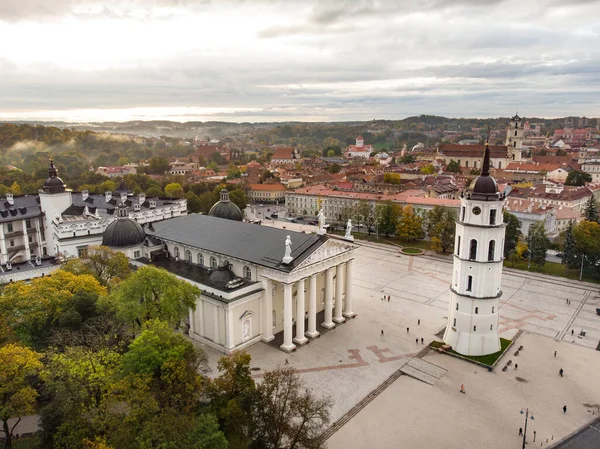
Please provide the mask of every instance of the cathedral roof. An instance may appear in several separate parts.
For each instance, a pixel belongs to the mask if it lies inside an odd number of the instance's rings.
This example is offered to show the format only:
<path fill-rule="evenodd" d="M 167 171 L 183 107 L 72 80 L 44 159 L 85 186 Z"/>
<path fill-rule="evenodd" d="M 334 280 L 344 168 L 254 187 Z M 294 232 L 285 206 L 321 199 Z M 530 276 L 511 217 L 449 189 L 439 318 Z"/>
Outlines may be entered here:
<path fill-rule="evenodd" d="M 220 201 L 214 204 L 210 210 L 208 214 L 212 216 L 229 220 L 242 221 L 243 219 L 243 215 L 241 211 L 237 205 L 230 201 L 227 189 L 222 189 L 220 193 L 221 197 Z"/>

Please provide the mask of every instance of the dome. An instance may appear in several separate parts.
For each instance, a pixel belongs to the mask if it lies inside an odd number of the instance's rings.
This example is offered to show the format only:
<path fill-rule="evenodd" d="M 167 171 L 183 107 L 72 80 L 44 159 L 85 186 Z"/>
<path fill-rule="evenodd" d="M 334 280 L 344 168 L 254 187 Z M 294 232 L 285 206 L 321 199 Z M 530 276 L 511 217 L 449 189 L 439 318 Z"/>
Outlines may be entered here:
<path fill-rule="evenodd" d="M 497 194 L 497 184 L 494 178 L 488 175 L 489 176 L 479 176 L 476 180 L 474 184 L 473 191 L 474 193 L 489 194 Z"/>
<path fill-rule="evenodd" d="M 228 263 L 221 265 L 212 272 L 209 276 L 209 280 L 213 283 L 219 285 L 225 285 L 236 277 L 234 273 L 230 270 L 230 266 Z"/>
<path fill-rule="evenodd" d="M 137 245 L 143 243 L 146 237 L 145 233 L 141 225 L 135 221 L 128 218 L 118 218 L 107 227 L 103 235 L 102 245 L 110 247 L 125 247 Z"/>
<path fill-rule="evenodd" d="M 243 215 L 241 211 L 238 206 L 231 202 L 229 199 L 228 191 L 226 189 L 222 189 L 220 193 L 221 197 L 220 201 L 214 204 L 207 215 L 230 220 L 241 221 L 243 220 Z"/>
<path fill-rule="evenodd" d="M 58 177 L 57 169 L 55 168 L 52 157 L 50 160 L 50 165 L 48 170 L 49 176 L 44 183 L 42 190 L 45 192 L 51 193 L 64 192 L 66 187 L 62 179 Z"/>
<path fill-rule="evenodd" d="M 498 200 L 499 196 L 497 190 L 497 184 L 494 178 L 489 174 L 490 164 L 489 142 L 486 142 L 485 146 L 484 159 L 483 161 L 481 175 L 477 177 L 473 185 L 471 198 L 476 200 L 491 201 Z"/>
<path fill-rule="evenodd" d="M 127 210 L 125 205 L 122 201 L 118 207 L 118 218 L 109 225 L 104 232 L 103 237 L 102 245 L 110 247 L 125 247 L 138 245 L 144 242 L 146 235 L 141 225 L 135 221 L 127 217 Z"/>

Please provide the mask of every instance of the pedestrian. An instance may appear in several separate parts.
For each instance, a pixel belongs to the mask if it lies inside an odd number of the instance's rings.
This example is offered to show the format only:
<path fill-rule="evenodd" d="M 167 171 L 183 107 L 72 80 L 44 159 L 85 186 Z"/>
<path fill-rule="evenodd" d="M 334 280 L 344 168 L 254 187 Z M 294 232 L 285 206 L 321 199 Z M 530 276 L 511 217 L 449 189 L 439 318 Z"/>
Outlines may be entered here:
<path fill-rule="evenodd" d="M 564 373 L 563 369 L 561 368 L 559 371 L 560 376 L 563 377 L 563 373 Z"/>
<path fill-rule="evenodd" d="M 419 342 L 419 340 L 417 337 L 416 339 L 416 344 L 420 343 Z"/>
<path fill-rule="evenodd" d="M 563 413 L 566 414 L 567 408 L 567 407 L 565 404 L 563 407 Z"/>
<path fill-rule="evenodd" d="M 382 338 L 384 336 L 384 332 L 382 328 L 381 333 Z"/>
<path fill-rule="evenodd" d="M 383 301 L 385 299 L 385 295 L 383 295 L 381 299 Z"/>
<path fill-rule="evenodd" d="M 533 442 L 537 441 L 536 440 L 536 432 L 534 429 L 533 434 Z"/>
<path fill-rule="evenodd" d="M 407 333 L 409 333 L 409 327 L 405 328 L 407 329 Z"/>
<path fill-rule="evenodd" d="M 571 330 L 571 335 L 574 336 L 574 329 Z"/>
<path fill-rule="evenodd" d="M 289 362 L 287 358 L 285 360 L 285 365 L 289 365 Z"/>
<path fill-rule="evenodd" d="M 567 305 L 569 300 L 567 299 L 566 299 L 566 303 Z"/>
<path fill-rule="evenodd" d="M 424 344 L 424 340 L 425 339 L 421 338 L 421 344 Z"/>
<path fill-rule="evenodd" d="M 521 428 L 519 428 L 519 436 L 522 436 L 523 434 L 523 429 Z"/>
<path fill-rule="evenodd" d="M 461 384 L 460 392 L 464 394 L 466 393 L 465 389 L 464 384 Z"/>
<path fill-rule="evenodd" d="M 514 370 L 517 370 L 518 366 L 519 365 L 515 363 L 514 368 Z"/>
<path fill-rule="evenodd" d="M 389 294 L 387 298 L 388 302 L 390 302 L 390 296 Z"/>
<path fill-rule="evenodd" d="M 420 325 L 420 321 L 422 320 L 418 319 L 418 325 Z"/>
<path fill-rule="evenodd" d="M 557 355 L 557 351 L 554 351 L 554 357 L 555 359 Z"/>

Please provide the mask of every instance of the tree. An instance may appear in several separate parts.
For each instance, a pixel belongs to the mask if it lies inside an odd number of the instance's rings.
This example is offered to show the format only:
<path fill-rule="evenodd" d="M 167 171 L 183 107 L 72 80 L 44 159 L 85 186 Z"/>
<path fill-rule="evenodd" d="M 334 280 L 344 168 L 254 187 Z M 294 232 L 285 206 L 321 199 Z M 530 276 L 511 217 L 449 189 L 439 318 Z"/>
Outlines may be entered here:
<path fill-rule="evenodd" d="M 108 300 L 116 309 L 118 316 L 128 322 L 136 322 L 140 325 L 145 322 L 157 318 L 163 320 L 174 326 L 189 313 L 189 309 L 195 309 L 197 297 L 201 294 L 201 290 L 165 270 L 148 265 L 137 270 L 126 280 L 121 283 L 111 294 Z"/>
<path fill-rule="evenodd" d="M 550 240 L 547 238 L 545 230 L 544 222 L 540 221 L 533 224 L 529 227 L 527 240 L 532 262 L 540 267 L 544 265 L 546 261 L 546 253 L 550 246 Z"/>
<path fill-rule="evenodd" d="M 414 155 L 408 154 L 406 155 L 401 157 L 399 161 L 399 163 L 404 164 L 410 164 L 415 162 L 416 161 L 416 157 Z"/>
<path fill-rule="evenodd" d="M 185 195 L 187 202 L 188 211 L 194 213 L 202 212 L 201 211 L 201 203 L 200 198 L 192 191 L 188 191 Z"/>
<path fill-rule="evenodd" d="M 328 172 L 333 174 L 337 173 L 341 170 L 341 166 L 339 164 L 335 163 L 331 164 L 327 167 Z"/>
<path fill-rule="evenodd" d="M 151 186 L 153 187 L 149 187 L 146 191 L 146 195 L 151 198 L 158 197 L 162 197 L 164 193 L 163 190 L 156 186 Z"/>
<path fill-rule="evenodd" d="M 519 237 L 515 246 L 509 253 L 508 257 L 513 267 L 525 256 L 528 251 L 528 247 L 526 242 Z"/>
<path fill-rule="evenodd" d="M 219 376 L 212 380 L 208 380 L 206 391 L 211 403 L 211 407 L 218 419 L 220 426 L 228 441 L 231 448 L 240 448 L 247 447 L 251 440 L 252 425 L 251 410 L 256 388 L 250 369 L 250 355 L 242 351 L 221 358 L 218 363 Z"/>
<path fill-rule="evenodd" d="M 593 195 L 591 195 L 585 205 L 584 210 L 584 216 L 587 221 L 598 222 L 599 220 L 598 208 L 597 203 Z"/>
<path fill-rule="evenodd" d="M 401 217 L 397 227 L 396 234 L 402 239 L 406 241 L 410 241 L 423 237 L 423 218 L 414 211 L 411 205 L 403 206 Z"/>
<path fill-rule="evenodd" d="M 573 227 L 573 236 L 575 243 L 576 254 L 579 256 L 579 263 L 581 263 L 581 257 L 584 257 L 584 270 L 589 272 L 592 267 L 592 272 L 596 277 L 598 274 L 598 265 L 600 261 L 600 224 L 595 222 L 585 220 Z"/>
<path fill-rule="evenodd" d="M 401 175 L 398 173 L 384 173 L 384 177 L 383 179 L 384 183 L 393 184 L 400 184 L 401 180 Z"/>
<path fill-rule="evenodd" d="M 377 218 L 374 212 L 374 209 L 371 205 L 367 200 L 360 200 L 355 207 L 355 212 L 358 219 L 361 224 L 367 227 L 368 234 L 372 233 L 371 232 L 371 228 L 376 222 Z"/>
<path fill-rule="evenodd" d="M 330 409 L 333 403 L 329 397 L 319 398 L 315 397 L 311 390 L 306 389 L 293 368 L 278 368 L 272 371 L 265 372 L 263 381 L 258 385 L 253 405 L 255 428 L 255 441 L 262 447 L 277 449 L 285 447 L 294 448 L 301 444 L 306 447 L 316 447 L 317 441 L 330 419 Z"/>
<path fill-rule="evenodd" d="M 420 172 L 427 175 L 430 175 L 435 173 L 435 169 L 433 165 L 431 164 L 429 164 L 420 168 Z"/>
<path fill-rule="evenodd" d="M 166 185 L 164 190 L 167 196 L 171 198 L 181 198 L 182 195 L 183 197 L 183 190 L 180 184 L 178 183 L 171 183 Z"/>
<path fill-rule="evenodd" d="M 228 449 L 228 442 L 223 433 L 219 428 L 219 424 L 217 419 L 213 414 L 207 413 L 202 413 L 197 419 L 195 427 L 190 436 L 190 443 L 189 447 L 193 449 Z"/>
<path fill-rule="evenodd" d="M 230 191 L 229 193 L 230 201 L 237 205 L 242 211 L 247 207 L 247 197 L 243 190 L 237 188 L 235 189 Z"/>
<path fill-rule="evenodd" d="M 149 165 L 147 168 L 147 172 L 151 174 L 164 174 L 170 167 L 168 159 L 164 157 L 157 156 L 149 159 L 148 161 Z"/>
<path fill-rule="evenodd" d="M 448 163 L 446 167 L 446 171 L 456 173 L 460 173 L 461 171 L 460 165 L 455 160 L 451 159 L 449 163 Z"/>
<path fill-rule="evenodd" d="M 440 250 L 444 253 L 454 242 L 456 223 L 456 215 L 455 211 L 447 207 L 441 206 L 435 206 L 427 214 L 427 231 L 431 239 L 432 245 L 436 250 Z"/>
<path fill-rule="evenodd" d="M 592 176 L 588 173 L 580 171 L 574 170 L 568 174 L 567 178 L 564 185 L 579 186 L 584 186 L 588 182 L 592 182 Z"/>
<path fill-rule="evenodd" d="M 504 253 L 504 257 L 508 257 L 510 253 L 514 250 L 517 244 L 519 237 L 521 234 L 520 227 L 521 229 L 521 223 L 515 215 L 508 212 L 504 210 L 503 216 L 503 220 L 506 225 L 505 234 Z"/>
<path fill-rule="evenodd" d="M 10 188 L 11 193 L 15 194 L 13 195 L 18 195 L 22 193 L 22 191 L 20 186 L 16 181 L 14 182 L 13 182 Z"/>
<path fill-rule="evenodd" d="M 578 259 L 580 260 L 580 256 L 578 257 L 575 240 L 573 233 L 573 224 L 571 220 L 567 229 L 565 232 L 565 241 L 562 256 L 562 262 L 567 268 L 572 269 L 577 268 L 578 264 L 579 264 Z"/>
<path fill-rule="evenodd" d="M 375 212 L 377 219 L 379 233 L 383 234 L 387 236 L 395 234 L 398 223 L 402 212 L 401 207 L 391 201 L 386 201 L 377 205 Z"/>
<path fill-rule="evenodd" d="M 123 252 L 114 251 L 108 247 L 104 246 L 90 246 L 80 257 L 68 260 L 61 268 L 66 271 L 73 273 L 77 275 L 87 274 L 91 275 L 99 281 L 101 285 L 105 286 L 109 289 L 117 285 L 121 281 L 129 276 L 131 272 L 129 265 L 129 260 Z"/>
<path fill-rule="evenodd" d="M 15 344 L 8 344 L 0 348 L 0 414 L 4 435 L 6 449 L 12 449 L 12 438 L 14 430 L 23 417 L 34 413 L 36 400 L 38 393 L 32 385 L 32 378 L 39 373 L 43 366 L 40 360 L 41 355 L 25 347 Z M 11 428 L 8 422 L 10 418 L 18 418 Z"/>

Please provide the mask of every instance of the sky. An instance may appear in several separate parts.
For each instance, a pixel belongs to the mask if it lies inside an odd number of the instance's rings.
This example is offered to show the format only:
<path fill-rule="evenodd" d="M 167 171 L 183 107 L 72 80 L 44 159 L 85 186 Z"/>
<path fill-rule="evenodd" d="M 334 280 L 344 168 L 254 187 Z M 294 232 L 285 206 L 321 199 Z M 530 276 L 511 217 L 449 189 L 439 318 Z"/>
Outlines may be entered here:
<path fill-rule="evenodd" d="M 0 0 L 0 120 L 126 121 L 145 120 L 260 122 L 279 121 L 335 121 L 397 119 L 419 114 L 432 114 L 453 117 L 495 117 L 519 114 L 526 117 L 600 116 L 600 0 L 147 0 Z"/>

